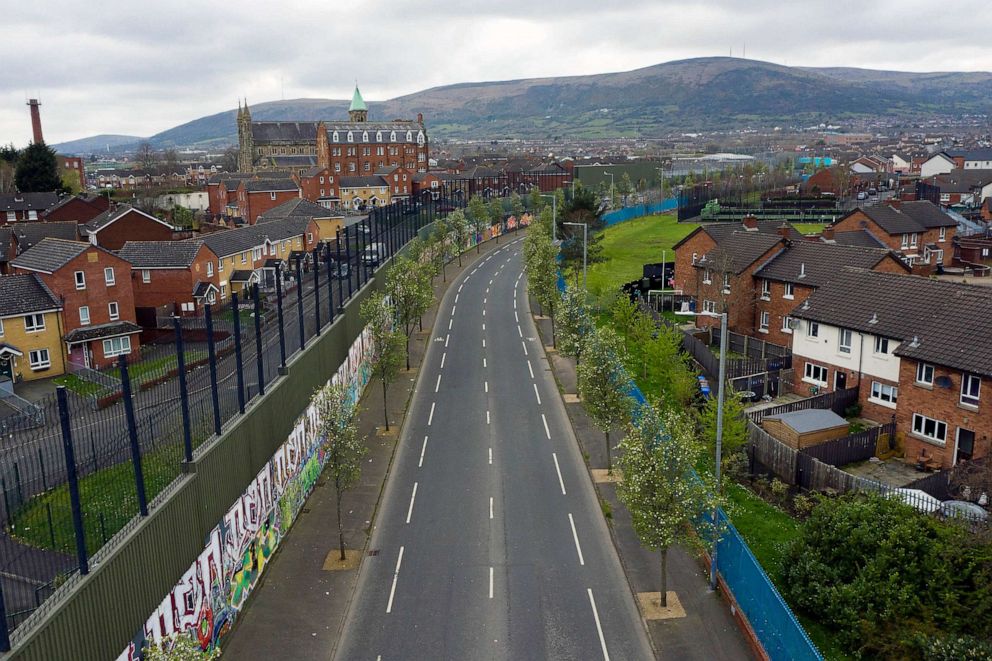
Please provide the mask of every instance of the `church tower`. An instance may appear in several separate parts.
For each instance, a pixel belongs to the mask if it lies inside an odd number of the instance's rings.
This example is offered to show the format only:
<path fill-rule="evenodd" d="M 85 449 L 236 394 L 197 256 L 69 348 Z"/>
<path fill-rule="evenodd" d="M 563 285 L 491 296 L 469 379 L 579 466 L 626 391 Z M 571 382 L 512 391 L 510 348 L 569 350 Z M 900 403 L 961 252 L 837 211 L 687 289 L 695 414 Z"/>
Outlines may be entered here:
<path fill-rule="evenodd" d="M 242 110 L 240 100 L 237 118 L 239 153 L 238 164 L 239 172 L 246 173 L 250 173 L 254 171 L 254 143 L 251 124 L 251 116 L 246 99 L 245 104 Z"/>
<path fill-rule="evenodd" d="M 351 122 L 366 122 L 368 109 L 363 99 L 356 82 L 356 85 L 350 107 L 349 108 L 349 116 Z"/>

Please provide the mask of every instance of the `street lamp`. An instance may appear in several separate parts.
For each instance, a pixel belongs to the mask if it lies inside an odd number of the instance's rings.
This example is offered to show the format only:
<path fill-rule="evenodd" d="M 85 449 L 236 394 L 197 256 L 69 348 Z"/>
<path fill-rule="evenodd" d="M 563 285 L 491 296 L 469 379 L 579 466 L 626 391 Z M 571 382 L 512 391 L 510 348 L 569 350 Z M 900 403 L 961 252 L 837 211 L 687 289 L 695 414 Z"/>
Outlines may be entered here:
<path fill-rule="evenodd" d="M 587 235 L 588 223 L 567 222 L 563 222 L 563 225 L 576 226 L 583 226 L 583 286 L 584 290 L 588 291 L 587 284 Z M 718 418 L 718 429 L 721 423 Z"/>
<path fill-rule="evenodd" d="M 614 195 L 615 197 L 614 188 L 614 173 L 608 171 L 604 171 L 604 174 L 609 176 L 611 178 L 610 199 L 610 208 L 612 208 L 614 203 Z"/>

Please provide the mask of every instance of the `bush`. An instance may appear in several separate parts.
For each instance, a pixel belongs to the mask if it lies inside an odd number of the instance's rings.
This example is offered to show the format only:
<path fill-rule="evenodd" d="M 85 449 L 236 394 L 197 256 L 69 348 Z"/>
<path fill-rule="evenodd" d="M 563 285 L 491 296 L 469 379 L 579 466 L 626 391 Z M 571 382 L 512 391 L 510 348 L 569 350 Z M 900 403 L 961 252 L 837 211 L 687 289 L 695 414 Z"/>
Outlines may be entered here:
<path fill-rule="evenodd" d="M 845 410 L 844 418 L 855 418 L 860 416 L 862 412 L 862 406 L 859 402 L 848 406 Z"/>
<path fill-rule="evenodd" d="M 777 500 L 782 501 L 787 496 L 789 489 L 789 485 L 786 483 L 776 478 L 773 478 L 770 484 L 770 489 L 772 494 Z"/>
<path fill-rule="evenodd" d="M 992 661 L 992 645 L 987 641 L 980 640 L 966 635 L 928 638 L 923 637 L 920 641 L 921 650 L 923 661 Z"/>
<path fill-rule="evenodd" d="M 918 632 L 932 632 L 937 635 L 964 634 L 987 639 L 992 629 L 992 546 L 970 535 L 964 528 L 929 517 L 898 501 L 874 495 L 849 494 L 835 499 L 820 499 L 802 528 L 801 534 L 788 548 L 783 565 L 784 593 L 791 604 L 837 631 L 841 642 L 851 650 L 888 658 L 919 657 Z"/>
<path fill-rule="evenodd" d="M 747 454 L 742 451 L 732 453 L 723 460 L 723 469 L 726 476 L 735 480 L 741 480 L 749 475 L 749 460 Z"/>
<path fill-rule="evenodd" d="M 803 494 L 797 494 L 792 500 L 793 509 L 798 516 L 805 518 L 811 513 L 816 504 L 813 498 Z"/>

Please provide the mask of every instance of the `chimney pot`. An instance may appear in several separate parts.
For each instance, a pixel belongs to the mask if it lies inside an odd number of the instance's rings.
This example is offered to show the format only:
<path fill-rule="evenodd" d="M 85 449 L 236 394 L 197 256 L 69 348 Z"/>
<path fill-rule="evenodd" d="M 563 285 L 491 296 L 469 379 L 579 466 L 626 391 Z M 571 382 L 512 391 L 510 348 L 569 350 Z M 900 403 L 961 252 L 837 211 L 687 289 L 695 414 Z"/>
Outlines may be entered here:
<path fill-rule="evenodd" d="M 791 234 L 791 227 L 787 223 L 783 222 L 783 224 L 777 228 L 777 232 L 781 237 L 789 238 Z"/>
<path fill-rule="evenodd" d="M 835 241 L 835 230 L 832 225 L 824 227 L 824 228 L 821 234 L 822 238 L 829 241 Z"/>
<path fill-rule="evenodd" d="M 754 215 L 749 215 L 744 217 L 742 223 L 744 227 L 747 231 L 756 231 L 758 228 L 758 224 L 757 219 Z"/>

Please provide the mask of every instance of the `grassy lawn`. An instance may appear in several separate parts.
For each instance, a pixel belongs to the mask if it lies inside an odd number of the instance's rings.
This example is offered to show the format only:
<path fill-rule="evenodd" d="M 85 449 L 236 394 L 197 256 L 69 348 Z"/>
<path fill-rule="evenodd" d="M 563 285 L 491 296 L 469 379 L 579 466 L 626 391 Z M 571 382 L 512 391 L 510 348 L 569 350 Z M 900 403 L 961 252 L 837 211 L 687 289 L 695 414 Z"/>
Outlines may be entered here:
<path fill-rule="evenodd" d="M 133 383 L 140 383 L 157 378 L 177 367 L 177 360 L 175 354 L 170 354 L 158 358 L 141 361 L 129 366 L 128 372 Z M 206 351 L 196 350 L 184 350 L 186 365 L 199 360 L 205 359 L 208 355 Z M 116 368 L 107 373 L 119 380 L 121 374 Z"/>
<path fill-rule="evenodd" d="M 103 386 L 80 378 L 74 374 L 65 374 L 53 379 L 54 384 L 65 386 L 69 390 L 86 397 L 100 397 L 109 393 L 109 390 Z"/>
<path fill-rule="evenodd" d="M 825 223 L 792 223 L 795 228 L 801 233 L 805 235 L 812 235 L 821 233 L 823 229 L 827 224 Z"/>
<path fill-rule="evenodd" d="M 667 260 L 675 259 L 672 246 L 691 232 L 697 225 L 690 223 L 678 223 L 674 215 L 664 214 L 630 220 L 607 228 L 602 241 L 604 261 L 590 266 L 588 273 L 589 289 L 594 293 L 618 287 L 622 284 L 642 277 L 642 264 L 662 262 L 663 251 L 668 250 Z"/>

